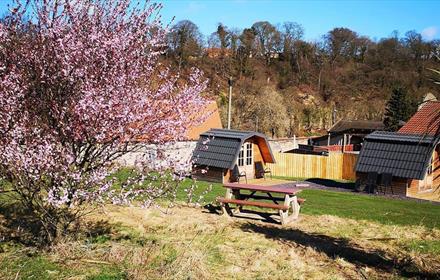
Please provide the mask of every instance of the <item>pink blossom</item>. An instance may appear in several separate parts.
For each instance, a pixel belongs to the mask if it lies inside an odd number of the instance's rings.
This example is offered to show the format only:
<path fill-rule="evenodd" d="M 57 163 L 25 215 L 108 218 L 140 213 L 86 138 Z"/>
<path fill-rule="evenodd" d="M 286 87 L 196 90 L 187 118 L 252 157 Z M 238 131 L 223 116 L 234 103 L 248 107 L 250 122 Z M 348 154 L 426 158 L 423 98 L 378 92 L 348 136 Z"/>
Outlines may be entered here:
<path fill-rule="evenodd" d="M 165 190 L 154 188 L 134 189 L 129 186 L 145 181 L 146 177 L 138 178 L 117 192 L 110 190 L 112 181 L 107 178 L 116 170 L 114 163 L 116 159 L 136 148 L 137 142 L 162 143 L 183 139 L 188 128 L 199 121 L 192 117 L 194 109 L 205 105 L 205 99 L 200 95 L 206 88 L 206 83 L 200 70 L 194 68 L 186 84 L 178 83 L 179 75 L 159 65 L 158 59 L 164 49 L 166 31 L 156 14 L 162 8 L 160 4 L 132 7 L 129 0 L 90 1 L 86 0 L 35 0 L 29 5 L 19 5 L 0 25 L 0 176 L 12 182 L 15 189 L 19 193 L 36 191 L 42 195 L 46 194 L 46 200 L 50 205 L 58 207 L 71 207 L 87 202 L 101 202 L 107 199 L 117 203 L 128 203 L 137 196 L 149 200 L 163 194 Z M 171 166 L 162 166 L 163 171 Z M 33 20 L 27 22 L 25 16 Z"/>

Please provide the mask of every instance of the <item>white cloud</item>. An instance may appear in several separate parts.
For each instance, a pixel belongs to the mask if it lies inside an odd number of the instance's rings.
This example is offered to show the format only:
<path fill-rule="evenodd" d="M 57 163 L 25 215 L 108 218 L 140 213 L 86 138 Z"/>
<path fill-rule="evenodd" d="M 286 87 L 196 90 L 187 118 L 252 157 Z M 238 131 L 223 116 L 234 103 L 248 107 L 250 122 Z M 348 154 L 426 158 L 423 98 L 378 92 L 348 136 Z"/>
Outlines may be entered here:
<path fill-rule="evenodd" d="M 430 26 L 432 27 L 428 27 L 422 30 L 421 35 L 422 35 L 424 39 L 431 40 L 436 36 L 438 32 L 438 28 L 434 26 Z"/>
<path fill-rule="evenodd" d="M 190 1 L 188 5 L 185 10 L 186 13 L 196 13 L 200 11 L 205 7 L 202 3 L 195 1 Z"/>

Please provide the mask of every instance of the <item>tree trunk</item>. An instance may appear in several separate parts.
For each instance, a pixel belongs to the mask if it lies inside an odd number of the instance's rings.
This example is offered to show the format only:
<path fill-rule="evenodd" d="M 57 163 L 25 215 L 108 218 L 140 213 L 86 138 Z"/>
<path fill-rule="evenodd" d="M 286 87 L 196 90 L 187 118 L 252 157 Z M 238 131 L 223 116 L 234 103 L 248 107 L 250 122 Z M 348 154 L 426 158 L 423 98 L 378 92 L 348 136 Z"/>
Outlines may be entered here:
<path fill-rule="evenodd" d="M 318 93 L 320 93 L 321 86 L 321 82 L 322 68 L 321 68 L 319 72 L 318 81 Z"/>

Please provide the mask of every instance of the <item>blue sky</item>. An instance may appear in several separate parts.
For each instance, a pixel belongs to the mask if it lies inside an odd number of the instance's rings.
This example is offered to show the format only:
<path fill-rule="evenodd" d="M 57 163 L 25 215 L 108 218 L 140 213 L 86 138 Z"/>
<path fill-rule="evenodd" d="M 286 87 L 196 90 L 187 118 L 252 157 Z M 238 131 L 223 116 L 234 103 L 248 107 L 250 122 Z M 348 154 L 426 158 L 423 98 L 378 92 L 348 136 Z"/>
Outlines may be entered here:
<path fill-rule="evenodd" d="M 216 0 L 195 1 L 177 0 L 159 0 L 164 6 L 162 13 L 164 22 L 168 23 L 175 16 L 175 22 L 185 19 L 189 19 L 198 25 L 203 34 L 208 35 L 216 29 L 217 24 L 221 22 L 230 27 L 244 28 L 249 27 L 256 21 L 266 20 L 274 24 L 281 23 L 285 21 L 294 21 L 302 24 L 305 29 L 305 38 L 312 41 L 318 39 L 327 32 L 335 27 L 347 27 L 362 35 L 366 35 L 373 39 L 378 39 L 389 36 L 393 30 L 398 30 L 402 37 L 407 30 L 415 30 L 423 34 L 425 39 L 440 39 L 440 1 L 379 1 L 375 0 L 365 1 L 298 1 L 276 0 L 271 1 L 255 0 L 226 0 L 222 1 Z M 5 14 L 7 4 L 12 0 L 0 0 L 0 14 Z"/>
<path fill-rule="evenodd" d="M 327 32 L 335 27 L 347 27 L 362 35 L 366 35 L 373 39 L 378 39 L 389 36 L 393 30 L 398 30 L 402 37 L 407 30 L 414 30 L 424 33 L 426 39 L 440 38 L 440 1 L 316 1 L 291 1 L 283 0 L 273 1 L 241 0 L 219 1 L 209 0 L 201 1 L 163 0 L 164 7 L 163 14 L 165 21 L 176 15 L 176 21 L 183 19 L 189 19 L 198 25 L 205 35 L 212 33 L 216 28 L 217 23 L 221 22 L 230 27 L 242 28 L 251 26 L 255 21 L 266 20 L 274 24 L 286 21 L 294 21 L 302 24 L 305 29 L 305 36 L 308 41 L 318 39 Z"/>

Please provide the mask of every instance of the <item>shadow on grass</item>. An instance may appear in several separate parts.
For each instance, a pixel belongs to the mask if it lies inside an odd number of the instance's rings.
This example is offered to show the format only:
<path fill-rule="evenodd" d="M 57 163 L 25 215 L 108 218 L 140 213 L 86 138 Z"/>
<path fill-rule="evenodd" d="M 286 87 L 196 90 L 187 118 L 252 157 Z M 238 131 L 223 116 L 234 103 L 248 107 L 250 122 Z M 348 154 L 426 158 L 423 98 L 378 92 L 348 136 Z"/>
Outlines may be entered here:
<path fill-rule="evenodd" d="M 277 216 L 280 214 L 273 212 L 275 211 L 270 211 L 264 212 L 264 210 L 260 209 L 257 210 L 249 209 L 249 206 L 248 209 L 242 209 L 239 213 L 235 214 L 233 214 L 233 219 L 238 219 L 260 221 L 271 224 L 280 224 L 280 222 L 274 219 L 273 216 Z M 220 206 L 216 206 L 211 204 L 208 204 L 203 207 L 211 214 L 222 214 Z"/>
<path fill-rule="evenodd" d="M 43 226 L 33 213 L 22 208 L 19 203 L 15 203 L 11 200 L 6 202 L 2 201 L 0 204 L 0 234 L 3 238 L 3 241 L 12 241 L 23 244 L 27 246 L 34 246 L 43 244 L 46 241 L 43 233 Z"/>
<path fill-rule="evenodd" d="M 306 181 L 307 182 L 308 182 L 319 185 L 318 187 L 320 186 L 327 188 L 332 188 L 349 190 L 354 191 L 355 187 L 355 183 L 353 182 L 344 182 L 336 181 L 329 179 L 313 178 L 306 179 Z"/>
<path fill-rule="evenodd" d="M 49 244 L 46 232 L 43 225 L 36 215 L 33 212 L 26 209 L 17 201 L 12 197 L 7 199 L 3 196 L 0 202 L 0 231 L 1 241 L 11 241 L 28 246 L 44 247 Z M 102 220 L 81 224 L 81 219 L 76 223 L 72 224 L 72 225 L 63 237 L 76 238 L 83 236 L 94 238 L 111 233 L 111 225 L 106 221 Z"/>
<path fill-rule="evenodd" d="M 113 226 L 106 220 L 97 220 L 99 221 L 88 222 L 84 223 L 84 224 L 81 228 L 80 233 L 85 235 L 90 238 L 95 238 L 99 237 L 106 236 L 112 233 Z"/>
<path fill-rule="evenodd" d="M 303 246 L 310 247 L 319 252 L 323 253 L 332 258 L 340 257 L 353 264 L 359 266 L 366 266 L 373 267 L 377 269 L 396 273 L 403 277 L 410 277 L 420 279 L 440 279 L 440 272 L 435 272 L 425 271 L 416 266 L 412 261 L 408 260 L 391 259 L 386 256 L 385 252 L 378 250 L 367 251 L 354 245 L 349 243 L 347 239 L 336 238 L 324 235 L 308 233 L 300 230 L 294 229 L 279 228 L 271 226 L 259 225 L 248 223 L 242 225 L 241 229 L 246 232 L 251 232 L 265 235 L 266 238 L 272 239 L 283 242 L 292 242 Z"/>

